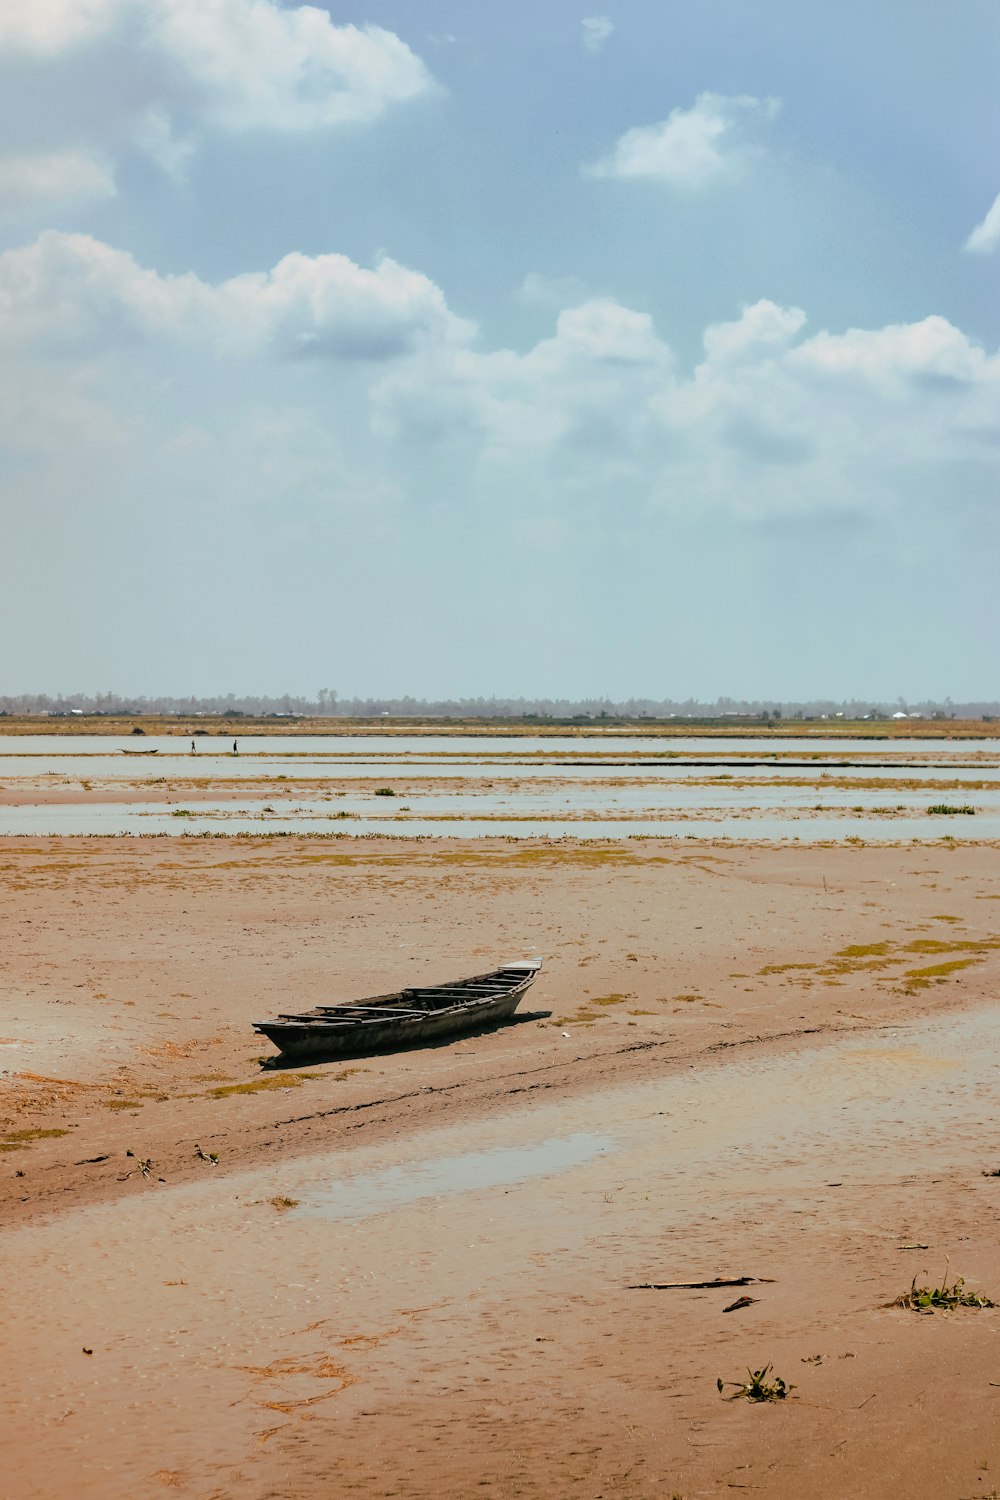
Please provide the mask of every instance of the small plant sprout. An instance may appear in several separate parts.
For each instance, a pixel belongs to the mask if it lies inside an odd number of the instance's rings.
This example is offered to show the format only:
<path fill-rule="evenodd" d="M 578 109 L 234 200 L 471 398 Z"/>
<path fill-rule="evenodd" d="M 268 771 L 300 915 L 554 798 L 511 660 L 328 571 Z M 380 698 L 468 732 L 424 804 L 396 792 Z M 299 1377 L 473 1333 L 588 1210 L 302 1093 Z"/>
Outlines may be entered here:
<path fill-rule="evenodd" d="M 893 1301 L 889 1306 L 905 1308 L 921 1313 L 930 1314 L 937 1310 L 952 1310 L 958 1307 L 992 1308 L 997 1305 L 983 1294 L 965 1290 L 965 1278 L 958 1277 L 949 1286 L 947 1266 L 940 1286 L 927 1286 L 917 1287 L 915 1276 L 909 1290 Z"/>
<path fill-rule="evenodd" d="M 795 1387 L 776 1376 L 767 1380 L 772 1371 L 772 1365 L 768 1364 L 761 1369 L 748 1371 L 748 1382 L 724 1381 L 720 1376 L 716 1382 L 720 1395 L 728 1385 L 734 1387 L 734 1394 L 726 1399 L 733 1400 L 743 1398 L 753 1402 L 771 1402 L 784 1400 Z"/>

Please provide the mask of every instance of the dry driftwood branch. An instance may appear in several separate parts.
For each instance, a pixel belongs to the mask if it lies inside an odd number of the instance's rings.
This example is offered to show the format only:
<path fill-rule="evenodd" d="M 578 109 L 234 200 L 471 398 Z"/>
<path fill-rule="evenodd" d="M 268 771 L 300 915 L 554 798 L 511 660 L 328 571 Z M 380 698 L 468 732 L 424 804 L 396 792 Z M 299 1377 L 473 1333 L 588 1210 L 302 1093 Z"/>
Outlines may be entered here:
<path fill-rule="evenodd" d="M 655 1290 L 698 1289 L 711 1289 L 744 1286 L 755 1284 L 773 1284 L 774 1278 L 760 1278 L 748 1275 L 733 1278 L 716 1278 L 712 1280 L 692 1282 L 658 1283 L 648 1282 L 629 1285 L 626 1289 Z"/>

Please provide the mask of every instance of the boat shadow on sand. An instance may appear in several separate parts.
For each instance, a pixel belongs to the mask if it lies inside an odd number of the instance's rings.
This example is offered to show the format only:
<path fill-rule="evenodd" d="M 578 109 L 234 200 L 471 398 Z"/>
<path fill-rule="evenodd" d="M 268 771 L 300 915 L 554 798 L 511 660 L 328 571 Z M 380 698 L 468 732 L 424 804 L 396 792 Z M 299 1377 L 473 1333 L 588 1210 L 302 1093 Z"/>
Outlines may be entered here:
<path fill-rule="evenodd" d="M 261 1071 L 299 1071 L 306 1067 L 328 1065 L 349 1058 L 380 1057 L 405 1052 L 447 1051 L 463 1040 L 550 1019 L 554 1013 L 550 1010 L 537 1010 L 516 1014 L 504 1020 L 491 1022 L 485 1021 L 474 1029 L 465 1031 L 458 1035 L 407 1041 L 401 1039 L 393 1045 L 381 1045 L 377 1051 L 370 1052 L 360 1051 L 350 1054 L 339 1051 L 323 1054 L 316 1053 L 304 1058 L 290 1058 L 280 1054 L 260 1060 Z"/>

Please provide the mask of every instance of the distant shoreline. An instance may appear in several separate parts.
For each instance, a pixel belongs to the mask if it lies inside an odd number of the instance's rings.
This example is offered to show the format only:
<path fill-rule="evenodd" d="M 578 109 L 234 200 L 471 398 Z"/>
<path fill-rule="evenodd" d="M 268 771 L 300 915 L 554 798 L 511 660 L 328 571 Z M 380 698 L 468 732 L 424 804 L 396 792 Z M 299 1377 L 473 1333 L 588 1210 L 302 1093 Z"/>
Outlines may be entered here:
<path fill-rule="evenodd" d="M 711 719 L 552 719 L 518 718 L 508 719 L 279 717 L 200 714 L 187 716 L 157 715 L 0 716 L 0 738 L 31 735 L 98 736 L 121 738 L 139 731 L 149 736 L 268 737 L 282 736 L 347 737 L 375 734 L 393 736 L 562 737 L 601 738 L 610 734 L 659 738 L 790 738 L 904 740 L 1000 739 L 1000 720 L 924 720 L 766 719 L 748 716 L 735 720 Z"/>

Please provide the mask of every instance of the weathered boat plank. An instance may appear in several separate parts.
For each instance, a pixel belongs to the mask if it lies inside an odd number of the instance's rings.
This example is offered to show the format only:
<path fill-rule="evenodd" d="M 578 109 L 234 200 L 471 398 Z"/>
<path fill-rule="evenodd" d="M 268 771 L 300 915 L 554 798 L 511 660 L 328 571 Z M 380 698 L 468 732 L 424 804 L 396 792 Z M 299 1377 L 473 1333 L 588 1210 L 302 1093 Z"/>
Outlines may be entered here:
<path fill-rule="evenodd" d="M 507 964 L 494 971 L 444 985 L 409 988 L 364 1002 L 316 1006 L 312 1011 L 299 1014 L 281 1013 L 273 1020 L 255 1023 L 255 1031 L 267 1037 L 287 1058 L 353 1056 L 412 1047 L 496 1024 L 511 1017 L 542 964 L 539 959 Z"/>

